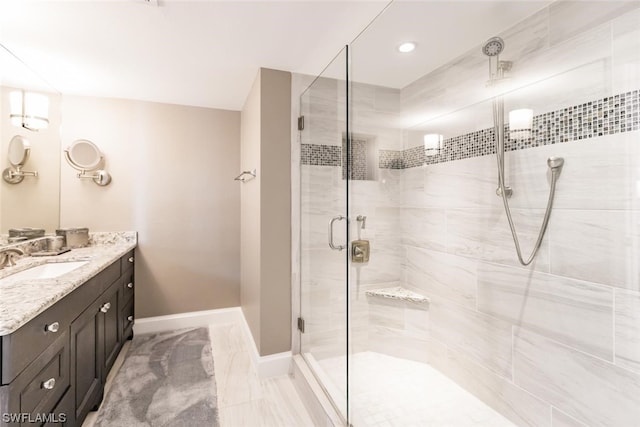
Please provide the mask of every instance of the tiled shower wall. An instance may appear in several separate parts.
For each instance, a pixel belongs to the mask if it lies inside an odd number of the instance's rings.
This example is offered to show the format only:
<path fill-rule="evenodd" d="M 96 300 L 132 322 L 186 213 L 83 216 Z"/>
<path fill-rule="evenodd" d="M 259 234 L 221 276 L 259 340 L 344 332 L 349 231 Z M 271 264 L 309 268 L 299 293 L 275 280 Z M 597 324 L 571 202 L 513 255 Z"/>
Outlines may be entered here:
<path fill-rule="evenodd" d="M 581 139 L 569 133 L 567 141 L 507 153 L 507 182 L 515 190 L 510 202 L 516 227 L 525 257 L 530 253 L 540 228 L 549 190 L 548 156 L 563 156 L 566 162 L 559 181 L 549 228 L 534 264 L 524 268 L 518 263 L 501 199 L 496 196 L 496 161 L 493 155 L 472 157 L 403 170 L 401 211 L 404 285 L 431 298 L 428 329 L 421 343 L 423 358 L 520 426 L 590 426 L 633 427 L 640 421 L 640 215 L 640 131 L 636 130 Z M 640 88 L 640 12 L 627 10 L 607 22 L 589 22 L 573 29 L 561 17 L 577 15 L 582 5 L 558 2 L 501 36 L 506 40 L 505 58 L 512 39 L 520 39 L 530 74 L 550 64 L 564 63 L 569 71 L 534 84 L 534 88 L 549 87 L 546 92 L 531 97 L 537 115 Z M 418 108 L 420 95 L 436 91 L 442 69 L 402 90 L 403 107 L 428 109 L 442 100 L 431 99 Z M 479 56 L 476 72 L 486 77 L 486 59 Z M 585 73 L 589 80 L 588 99 L 579 89 Z M 447 86 L 448 93 L 465 89 L 466 81 L 459 86 Z M 600 9 L 590 17 L 612 16 Z M 490 112 L 490 103 L 480 103 Z"/>
<path fill-rule="evenodd" d="M 350 268 L 351 278 L 353 351 L 373 350 L 429 363 L 520 426 L 592 426 L 635 427 L 640 419 L 640 192 L 640 131 L 626 129 L 622 132 L 513 151 L 507 154 L 507 182 L 515 189 L 510 204 L 523 251 L 528 255 L 537 236 L 548 197 L 549 176 L 545 160 L 551 155 L 565 158 L 549 228 L 535 263 L 525 268 L 518 264 L 501 200 L 496 195 L 496 163 L 494 155 L 478 155 L 405 169 L 381 168 L 379 180 L 350 182 L 350 216 L 367 215 L 367 227 L 360 231 L 352 220 L 352 236 L 371 239 L 372 257 L 369 265 Z M 507 111 L 524 99 L 537 116 L 640 89 L 640 13 L 635 4 L 558 2 L 501 34 L 508 45 L 503 56 L 514 61 L 513 86 L 527 86 L 506 100 Z M 433 130 L 453 136 L 491 128 L 491 110 L 486 91 L 486 60 L 477 49 L 398 91 L 362 86 L 360 97 L 353 95 L 353 132 L 381 137 L 381 156 L 415 148 L 415 138 Z M 343 311 L 345 303 L 343 254 L 326 250 L 326 216 L 344 212 L 344 184 L 339 167 L 308 163 L 302 161 L 303 292 L 313 320 L 309 334 L 303 334 L 303 346 L 321 358 L 344 354 L 346 332 Z M 416 308 L 366 299 L 364 290 L 399 283 L 431 299 L 427 313 Z M 393 118 L 401 114 L 431 118 L 426 125 L 398 131 Z M 309 140 L 339 147 L 342 136 L 337 129 Z M 454 129 L 438 122 L 436 111 L 452 111 Z M 335 120 L 343 113 L 335 109 Z"/>

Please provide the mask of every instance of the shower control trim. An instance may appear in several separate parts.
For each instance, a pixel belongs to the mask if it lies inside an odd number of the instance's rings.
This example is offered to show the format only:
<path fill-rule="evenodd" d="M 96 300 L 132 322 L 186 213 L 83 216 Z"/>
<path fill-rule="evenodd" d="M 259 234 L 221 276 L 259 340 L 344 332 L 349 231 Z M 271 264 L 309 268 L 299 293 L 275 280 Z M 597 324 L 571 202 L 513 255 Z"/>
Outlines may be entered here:
<path fill-rule="evenodd" d="M 370 254 L 370 242 L 367 240 L 354 240 L 351 244 L 351 259 L 353 263 L 365 263 L 369 262 Z"/>

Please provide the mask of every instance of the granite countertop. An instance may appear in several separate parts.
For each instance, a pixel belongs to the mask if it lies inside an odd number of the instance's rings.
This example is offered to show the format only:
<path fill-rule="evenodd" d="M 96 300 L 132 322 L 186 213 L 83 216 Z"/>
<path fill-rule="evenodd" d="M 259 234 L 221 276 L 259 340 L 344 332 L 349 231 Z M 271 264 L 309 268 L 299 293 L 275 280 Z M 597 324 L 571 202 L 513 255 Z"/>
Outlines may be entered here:
<path fill-rule="evenodd" d="M 15 331 L 103 270 L 137 245 L 137 237 L 136 232 L 119 232 L 115 233 L 95 233 L 90 236 L 90 247 L 73 249 L 69 252 L 57 256 L 35 257 L 23 257 L 17 261 L 16 266 L 8 267 L 0 270 L 0 336 L 7 335 Z M 88 261 L 87 264 L 54 278 L 46 279 L 12 279 L 9 275 L 39 265 L 47 263 L 66 262 L 71 261 Z"/>

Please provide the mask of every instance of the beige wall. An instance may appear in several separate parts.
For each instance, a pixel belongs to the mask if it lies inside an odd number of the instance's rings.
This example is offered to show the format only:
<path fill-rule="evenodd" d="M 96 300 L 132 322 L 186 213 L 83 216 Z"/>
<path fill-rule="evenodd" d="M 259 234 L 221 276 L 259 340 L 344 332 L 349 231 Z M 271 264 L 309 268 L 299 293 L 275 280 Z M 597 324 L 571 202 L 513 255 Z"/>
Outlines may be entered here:
<path fill-rule="evenodd" d="M 242 307 L 260 354 L 267 355 L 290 350 L 291 344 L 291 188 L 290 170 L 291 166 L 290 149 L 291 73 L 261 68 L 242 111 L 242 170 L 257 169 L 257 178 L 244 184 L 242 188 Z"/>
<path fill-rule="evenodd" d="M 20 135 L 26 138 L 31 145 L 31 151 L 29 159 L 23 168 L 24 171 L 38 171 L 39 177 L 25 177 L 20 184 L 9 184 L 0 180 L 0 234 L 7 234 L 9 228 L 19 228 L 24 227 L 43 228 L 49 233 L 53 233 L 58 226 L 59 216 L 59 175 L 60 165 L 57 159 L 60 148 L 60 95 L 56 93 L 45 93 L 49 98 L 49 128 L 35 132 L 11 125 L 9 114 L 9 93 L 17 89 L 3 86 L 0 89 L 0 155 L 0 171 L 10 166 L 7 157 L 9 143 L 14 135 Z"/>
<path fill-rule="evenodd" d="M 61 173 L 61 203 L 60 226 L 65 227 L 88 227 L 93 231 L 138 230 L 139 246 L 136 271 L 136 315 L 144 317 L 236 306 L 240 304 L 240 184 L 232 180 L 239 171 L 240 112 L 126 100 L 71 96 L 62 96 L 62 139 L 64 148 L 77 139 L 89 139 L 98 145 L 106 156 L 106 168 L 114 179 L 109 186 L 99 187 L 90 180 L 77 180 L 75 171 L 62 160 Z"/>
<path fill-rule="evenodd" d="M 261 147 L 260 128 L 261 119 L 260 112 L 260 96 L 261 80 L 258 75 L 246 100 L 241 115 L 241 171 L 257 169 L 257 177 L 240 185 L 241 191 L 241 301 L 243 312 L 258 348 L 260 348 L 261 325 L 260 320 L 260 256 L 261 252 L 260 237 L 260 214 L 262 171 L 260 164 Z"/>

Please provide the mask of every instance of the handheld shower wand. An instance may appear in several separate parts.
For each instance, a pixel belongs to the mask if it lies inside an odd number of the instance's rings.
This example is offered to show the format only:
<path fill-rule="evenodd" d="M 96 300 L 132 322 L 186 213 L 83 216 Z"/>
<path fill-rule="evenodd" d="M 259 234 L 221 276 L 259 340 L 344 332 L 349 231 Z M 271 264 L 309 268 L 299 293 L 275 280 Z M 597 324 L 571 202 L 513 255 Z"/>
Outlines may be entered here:
<path fill-rule="evenodd" d="M 540 231 L 532 252 L 526 261 L 523 256 L 507 198 L 512 196 L 513 190 L 505 184 L 504 169 L 505 144 L 504 117 L 504 101 L 502 95 L 498 95 L 493 98 L 493 116 L 496 147 L 496 155 L 498 170 L 498 188 L 495 193 L 502 198 L 504 207 L 519 261 L 522 265 L 527 266 L 533 261 L 540 247 L 547 229 L 554 200 L 557 181 L 564 163 L 564 159 L 560 157 L 549 157 L 546 163 L 551 171 L 551 182 L 549 196 L 545 213 Z M 511 67 L 511 62 L 499 60 L 499 55 L 504 48 L 504 41 L 498 37 L 493 37 L 483 45 L 482 52 L 489 57 L 490 77 L 489 84 L 493 85 L 504 79 L 504 71 L 508 71 Z"/>

